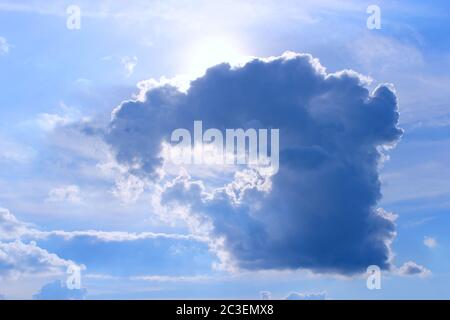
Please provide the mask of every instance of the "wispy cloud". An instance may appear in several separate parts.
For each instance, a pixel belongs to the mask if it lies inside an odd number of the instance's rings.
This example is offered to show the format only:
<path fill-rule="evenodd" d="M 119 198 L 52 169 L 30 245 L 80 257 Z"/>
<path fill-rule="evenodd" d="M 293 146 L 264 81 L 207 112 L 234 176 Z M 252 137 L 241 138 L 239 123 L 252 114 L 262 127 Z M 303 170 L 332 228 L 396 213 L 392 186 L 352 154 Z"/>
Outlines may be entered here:
<path fill-rule="evenodd" d="M 425 236 L 423 242 L 425 246 L 431 249 L 435 248 L 438 244 L 437 240 L 434 238 L 429 236 Z"/>
<path fill-rule="evenodd" d="M 77 203 L 81 202 L 82 199 L 80 193 L 80 188 L 76 185 L 69 185 L 67 186 L 63 186 L 57 187 L 49 191 L 49 194 L 47 199 L 46 200 L 50 202 L 62 202 Z"/>
<path fill-rule="evenodd" d="M 4 55 L 8 54 L 11 46 L 10 45 L 4 37 L 0 37 L 0 55 Z"/>

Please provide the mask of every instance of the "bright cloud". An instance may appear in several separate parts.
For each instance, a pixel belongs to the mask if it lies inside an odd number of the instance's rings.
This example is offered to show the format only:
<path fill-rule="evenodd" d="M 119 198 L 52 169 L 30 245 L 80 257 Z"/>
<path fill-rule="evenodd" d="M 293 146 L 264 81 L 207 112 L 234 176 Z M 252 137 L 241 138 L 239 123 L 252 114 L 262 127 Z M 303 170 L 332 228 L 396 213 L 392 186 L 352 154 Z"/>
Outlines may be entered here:
<path fill-rule="evenodd" d="M 12 242 L 0 242 L 0 277 L 17 277 L 22 275 L 55 274 L 61 274 L 70 265 L 74 263 L 70 261 L 62 259 L 55 254 L 49 252 L 37 246 L 35 242 L 25 243 L 19 240 Z"/>
<path fill-rule="evenodd" d="M 138 58 L 134 56 L 132 57 L 126 56 L 121 58 L 121 62 L 125 70 L 126 74 L 127 77 L 131 76 L 133 73 L 136 66 L 138 62 Z"/>

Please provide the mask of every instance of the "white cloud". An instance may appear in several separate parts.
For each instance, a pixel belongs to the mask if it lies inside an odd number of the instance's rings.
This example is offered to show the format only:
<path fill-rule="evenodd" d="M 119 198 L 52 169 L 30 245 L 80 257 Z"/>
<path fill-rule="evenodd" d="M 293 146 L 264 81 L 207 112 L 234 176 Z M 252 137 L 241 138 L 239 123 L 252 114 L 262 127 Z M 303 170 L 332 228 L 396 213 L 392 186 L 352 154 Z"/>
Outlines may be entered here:
<path fill-rule="evenodd" d="M 47 232 L 43 231 L 35 231 L 30 234 L 37 238 L 46 238 L 51 236 L 55 236 L 63 238 L 66 240 L 70 240 L 77 237 L 91 237 L 104 242 L 116 242 L 135 241 L 147 239 L 155 239 L 162 238 L 182 240 L 189 240 L 206 241 L 202 238 L 197 236 L 191 235 L 175 234 L 161 233 L 147 232 L 137 233 L 133 233 L 118 231 L 100 231 L 96 230 L 74 231 L 68 231 L 56 230 Z"/>
<path fill-rule="evenodd" d="M 424 267 L 424 266 L 420 265 L 415 262 L 411 261 L 406 261 L 397 271 L 397 273 L 402 276 L 413 276 L 426 277 L 431 275 L 431 271 Z"/>
<path fill-rule="evenodd" d="M 123 202 L 127 204 L 136 202 L 139 197 L 144 191 L 146 184 L 145 180 L 139 178 L 133 175 L 126 176 L 120 176 L 116 181 L 115 186 L 112 191 L 113 195 L 115 196 Z"/>
<path fill-rule="evenodd" d="M 62 202 L 77 203 L 81 202 L 80 190 L 78 186 L 74 185 L 70 185 L 66 186 L 61 186 L 50 190 L 47 200 L 47 201 L 52 202 Z"/>
<path fill-rule="evenodd" d="M 425 236 L 423 241 L 424 245 L 431 249 L 436 247 L 437 245 L 437 240 L 434 238 L 433 237 Z"/>
<path fill-rule="evenodd" d="M 52 274 L 59 274 L 65 270 L 70 265 L 74 263 L 63 259 L 54 254 L 47 251 L 37 246 L 35 242 L 25 243 L 19 240 L 12 242 L 0 242 L 0 277 L 18 277 L 24 275 L 30 275 L 43 274 L 47 275 Z"/>
<path fill-rule="evenodd" d="M 0 208 L 0 240 L 12 240 L 17 239 L 26 234 L 29 233 L 29 227 L 24 223 L 18 220 L 14 215 L 10 213 L 10 211 L 4 208 Z"/>
<path fill-rule="evenodd" d="M 26 239 L 45 239 L 51 237 L 59 237 L 65 240 L 71 240 L 78 237 L 90 237 L 103 242 L 116 242 L 135 241 L 149 239 L 166 239 L 183 240 L 206 241 L 206 239 L 198 236 L 187 234 L 181 234 L 159 233 L 151 232 L 133 233 L 118 231 L 102 231 L 94 230 L 72 231 L 57 230 L 49 231 L 41 231 L 30 226 L 30 225 L 19 220 L 8 210 L 0 207 L 0 240 L 10 240 L 8 241 Z"/>
<path fill-rule="evenodd" d="M 0 37 L 0 55 L 4 55 L 8 54 L 11 46 L 10 45 L 4 37 Z"/>
<path fill-rule="evenodd" d="M 135 56 L 131 57 L 127 56 L 121 58 L 121 62 L 125 70 L 126 74 L 127 77 L 131 76 L 133 73 L 136 66 L 138 62 L 138 58 Z"/>
<path fill-rule="evenodd" d="M 54 230 L 52 231 L 41 231 L 19 220 L 6 209 L 0 208 L 0 277 L 15 278 L 24 275 L 52 275 L 59 274 L 74 262 L 62 258 L 39 247 L 34 240 L 48 239 L 51 237 L 67 241 L 78 238 L 87 237 L 100 242 L 128 242 L 152 239 L 167 239 L 185 241 L 206 242 L 206 239 L 197 236 L 186 234 L 176 234 L 145 232 L 141 233 L 133 233 L 117 231 L 112 231 L 108 232 L 95 230 L 73 231 Z M 199 276 L 180 277 L 172 279 L 170 277 L 158 276 L 146 276 L 140 280 L 167 282 L 168 281 L 193 281 L 200 280 L 203 278 Z"/>
<path fill-rule="evenodd" d="M 60 102 L 58 111 L 54 113 L 42 113 L 37 116 L 37 124 L 42 130 L 47 131 L 51 131 L 57 127 L 67 125 L 81 118 L 81 115 L 79 110 L 75 108 L 68 106 L 62 102 Z"/>

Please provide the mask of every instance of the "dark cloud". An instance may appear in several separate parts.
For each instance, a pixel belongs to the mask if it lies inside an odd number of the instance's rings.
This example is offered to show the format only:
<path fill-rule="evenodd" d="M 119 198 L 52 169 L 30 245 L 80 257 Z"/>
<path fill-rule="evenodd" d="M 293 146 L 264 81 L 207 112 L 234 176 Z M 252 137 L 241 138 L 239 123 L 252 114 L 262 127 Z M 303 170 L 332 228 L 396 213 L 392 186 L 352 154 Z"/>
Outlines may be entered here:
<path fill-rule="evenodd" d="M 271 189 L 267 193 L 256 185 L 250 185 L 240 195 L 240 203 L 234 202 L 227 188 L 216 190 L 213 197 L 203 197 L 205 181 L 197 183 L 185 178 L 177 180 L 164 191 L 163 204 L 178 203 L 188 205 L 195 219 L 210 223 L 210 237 L 221 241 L 221 247 L 238 267 L 248 269 L 282 269 L 308 268 L 317 272 L 335 272 L 347 274 L 362 272 L 373 263 L 384 269 L 390 268 L 390 242 L 395 235 L 395 227 L 391 218 L 376 206 L 381 196 L 378 168 L 382 160 L 381 147 L 395 144 L 403 133 L 397 126 L 399 116 L 396 95 L 390 86 L 382 85 L 370 93 L 362 76 L 350 71 L 328 74 L 317 60 L 308 55 L 287 54 L 281 57 L 267 60 L 254 60 L 239 68 L 232 68 L 226 63 L 209 69 L 204 76 L 192 82 L 187 94 L 167 85 L 149 90 L 144 101 L 126 101 L 115 110 L 105 139 L 111 146 L 119 162 L 131 166 L 134 174 L 153 177 L 163 161 L 159 156 L 161 144 L 177 128 L 192 128 L 193 120 L 202 120 L 205 128 L 280 128 L 280 171 L 271 178 Z"/>

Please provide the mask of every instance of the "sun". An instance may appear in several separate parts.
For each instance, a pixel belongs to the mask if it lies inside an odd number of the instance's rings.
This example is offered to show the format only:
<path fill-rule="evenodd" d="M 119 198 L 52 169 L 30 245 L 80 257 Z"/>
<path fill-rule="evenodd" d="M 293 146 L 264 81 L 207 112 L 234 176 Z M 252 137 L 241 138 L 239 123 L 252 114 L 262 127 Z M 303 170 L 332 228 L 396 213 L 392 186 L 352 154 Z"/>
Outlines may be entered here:
<path fill-rule="evenodd" d="M 243 64 L 251 59 L 251 56 L 246 55 L 242 45 L 233 37 L 221 35 L 212 36 L 196 41 L 188 52 L 188 62 L 187 71 L 189 74 L 197 77 L 202 76 L 209 67 L 225 62 L 235 65 Z"/>

